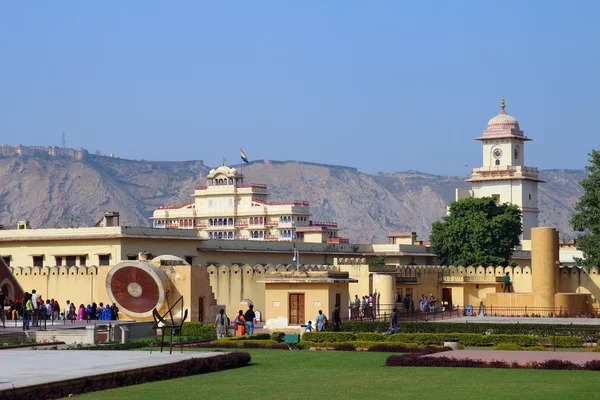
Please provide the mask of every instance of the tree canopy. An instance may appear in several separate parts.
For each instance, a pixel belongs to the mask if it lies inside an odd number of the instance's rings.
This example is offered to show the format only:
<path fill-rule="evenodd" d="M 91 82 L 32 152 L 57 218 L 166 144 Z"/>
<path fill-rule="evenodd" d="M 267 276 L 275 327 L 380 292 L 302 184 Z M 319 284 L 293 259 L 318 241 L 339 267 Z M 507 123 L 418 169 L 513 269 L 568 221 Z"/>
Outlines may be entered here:
<path fill-rule="evenodd" d="M 430 237 L 431 247 L 441 265 L 486 265 L 509 265 L 514 250 L 520 243 L 520 236 L 522 232 L 521 210 L 515 205 L 509 204 L 497 204 L 495 198 L 490 197 L 482 198 L 465 198 L 452 203 L 449 208 L 449 214 L 432 225 L 432 232 Z"/>
<path fill-rule="evenodd" d="M 592 150 L 589 160 L 591 164 L 585 167 L 589 174 L 581 183 L 584 193 L 574 207 L 576 214 L 572 217 L 571 222 L 575 231 L 584 232 L 577 240 L 577 248 L 583 252 L 583 258 L 576 258 L 575 261 L 580 264 L 589 267 L 593 266 L 600 267 L 600 151 Z"/>

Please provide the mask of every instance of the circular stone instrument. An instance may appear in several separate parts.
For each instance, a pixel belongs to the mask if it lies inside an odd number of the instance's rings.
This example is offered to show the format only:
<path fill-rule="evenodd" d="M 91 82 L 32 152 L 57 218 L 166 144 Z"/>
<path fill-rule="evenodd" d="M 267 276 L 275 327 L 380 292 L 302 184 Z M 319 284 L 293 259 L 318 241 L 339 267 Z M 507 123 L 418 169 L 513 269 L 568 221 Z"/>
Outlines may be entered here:
<path fill-rule="evenodd" d="M 160 309 L 164 303 L 165 299 L 165 287 L 168 281 L 166 274 L 160 269 L 145 261 L 127 261 L 115 265 L 109 272 L 106 278 L 106 286 L 107 292 L 112 302 L 116 304 L 123 313 L 135 317 L 151 317 L 153 308 Z"/>

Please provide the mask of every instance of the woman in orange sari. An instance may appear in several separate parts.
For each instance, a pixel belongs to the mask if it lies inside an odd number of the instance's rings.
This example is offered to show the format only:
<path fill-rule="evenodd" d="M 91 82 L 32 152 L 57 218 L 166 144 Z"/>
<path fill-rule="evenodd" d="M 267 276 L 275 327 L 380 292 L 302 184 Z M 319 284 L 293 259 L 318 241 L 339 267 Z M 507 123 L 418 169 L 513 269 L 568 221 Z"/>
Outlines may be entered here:
<path fill-rule="evenodd" d="M 239 310 L 239 314 L 237 315 L 235 320 L 237 331 L 237 336 L 244 336 L 245 332 L 245 320 L 244 315 L 242 310 Z"/>

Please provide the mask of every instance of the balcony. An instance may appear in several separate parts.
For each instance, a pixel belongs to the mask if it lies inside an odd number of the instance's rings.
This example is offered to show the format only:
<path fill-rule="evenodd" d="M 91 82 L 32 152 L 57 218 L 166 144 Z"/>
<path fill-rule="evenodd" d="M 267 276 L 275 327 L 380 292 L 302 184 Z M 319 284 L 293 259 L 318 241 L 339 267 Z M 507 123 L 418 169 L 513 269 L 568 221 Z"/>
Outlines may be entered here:
<path fill-rule="evenodd" d="M 501 166 L 492 166 L 473 168 L 472 171 L 472 177 L 466 181 L 478 180 L 495 179 L 508 177 L 511 178 L 520 179 L 527 178 L 535 180 L 539 180 L 539 173 L 537 168 L 533 167 L 499 165 Z"/>
<path fill-rule="evenodd" d="M 338 228 L 337 222 L 319 221 L 309 221 L 309 226 L 315 226 Z"/>
<path fill-rule="evenodd" d="M 277 221 L 269 221 L 265 223 L 265 226 L 271 227 L 278 226 L 278 225 L 281 226 L 281 223 Z"/>
<path fill-rule="evenodd" d="M 248 227 L 248 223 L 236 222 L 235 225 L 236 228 L 243 228 Z"/>
<path fill-rule="evenodd" d="M 349 243 L 349 239 L 348 238 L 336 237 L 328 237 L 327 239 L 327 243 Z"/>
<path fill-rule="evenodd" d="M 503 277 L 501 276 L 479 274 L 477 275 L 444 275 L 442 278 L 442 283 L 480 283 L 503 284 Z"/>

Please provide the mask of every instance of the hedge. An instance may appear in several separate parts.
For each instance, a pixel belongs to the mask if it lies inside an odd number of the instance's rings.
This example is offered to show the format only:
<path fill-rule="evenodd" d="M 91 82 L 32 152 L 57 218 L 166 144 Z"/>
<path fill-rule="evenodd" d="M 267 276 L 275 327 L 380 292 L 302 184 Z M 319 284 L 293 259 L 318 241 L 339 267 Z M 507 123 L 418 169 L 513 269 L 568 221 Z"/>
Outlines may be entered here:
<path fill-rule="evenodd" d="M 405 349 L 422 349 L 423 347 L 416 343 L 395 343 L 372 341 L 360 341 L 338 342 L 320 342 L 306 341 L 302 341 L 297 345 L 300 347 L 306 349 L 313 347 L 335 347 L 342 344 L 348 344 L 352 345 L 355 349 L 369 349 L 375 346 L 390 348 L 399 347 L 399 346 Z"/>
<path fill-rule="evenodd" d="M 258 333 L 256 334 L 240 336 L 234 336 L 225 338 L 225 340 L 237 341 L 252 340 L 272 340 L 270 334 L 266 333 Z"/>
<path fill-rule="evenodd" d="M 553 333 L 551 324 L 529 323 L 488 323 L 452 322 L 448 323 L 442 322 L 402 322 L 398 324 L 401 333 L 465 333 L 488 334 L 512 334 L 531 335 L 541 337 L 551 337 Z M 341 323 L 341 331 L 357 333 L 362 332 L 388 332 L 390 327 L 389 322 L 359 321 L 350 321 Z M 595 338 L 593 340 L 598 340 L 600 333 L 600 328 L 598 333 L 585 331 L 594 327 L 589 325 L 576 324 L 560 325 L 560 335 Z M 332 326 L 328 331 L 332 331 Z"/>
<path fill-rule="evenodd" d="M 285 333 L 283 332 L 273 332 L 271 335 L 271 340 L 279 342 L 284 342 L 285 337 Z"/>
<path fill-rule="evenodd" d="M 589 361 L 582 365 L 577 364 L 569 361 L 557 360 L 549 360 L 542 362 L 531 362 L 524 364 L 515 362 L 493 361 L 486 361 L 478 359 L 459 359 L 448 357 L 422 357 L 412 354 L 406 354 L 402 355 L 392 355 L 387 358 L 385 366 L 408 367 L 449 367 L 453 368 L 457 367 L 464 368 L 501 368 L 524 369 L 572 370 L 581 370 L 600 371 L 600 360 Z"/>
<path fill-rule="evenodd" d="M 302 335 L 302 341 L 325 342 L 331 343 L 334 342 L 343 342 L 354 341 L 358 339 L 354 333 L 340 332 L 307 332 Z"/>
<path fill-rule="evenodd" d="M 447 338 L 454 338 L 459 340 L 461 345 L 468 346 L 488 346 L 497 345 L 503 343 L 510 343 L 522 346 L 534 346 L 539 344 L 538 338 L 530 336 L 520 335 L 487 335 L 463 333 L 443 334 L 415 333 L 398 333 L 390 336 L 387 341 L 408 342 L 416 342 L 423 345 L 432 344 L 442 345 Z"/>
<path fill-rule="evenodd" d="M 269 340 L 239 340 L 219 339 L 221 340 L 216 340 L 209 343 L 204 347 L 225 348 L 278 348 L 285 345 L 285 349 L 289 349 L 288 345 Z"/>
<path fill-rule="evenodd" d="M 521 323 L 472 323 L 452 322 L 448 323 L 430 322 L 406 322 L 399 324 L 400 332 L 407 333 L 466 333 L 489 334 L 512 334 L 531 335 L 541 337 L 551 337 L 553 334 L 553 325 L 549 324 Z M 570 324 L 557 326 L 561 329 L 560 335 L 584 337 L 598 337 L 600 333 L 600 327 L 597 333 L 586 331 L 595 326 Z M 387 329 L 382 331 L 389 330 L 389 323 Z"/>
<path fill-rule="evenodd" d="M 200 322 L 184 322 L 182 329 L 181 336 L 189 336 L 201 338 L 206 339 L 216 339 L 216 334 L 215 329 L 213 324 L 207 324 Z"/>
<path fill-rule="evenodd" d="M 538 337 L 526 335 L 508 334 L 492 334 L 486 335 L 471 333 L 447 333 L 442 334 L 428 333 L 399 333 L 388 336 L 382 334 L 372 333 L 328 332 L 308 332 L 303 334 L 302 341 L 321 343 L 339 343 L 359 341 L 378 342 L 392 342 L 415 343 L 422 345 L 443 345 L 445 339 L 452 338 L 459 339 L 461 346 L 493 346 L 505 343 L 508 343 L 523 347 L 538 346 L 553 346 L 553 337 Z M 556 346 L 561 348 L 576 347 L 582 347 L 584 343 L 584 339 L 580 337 L 564 336 L 556 336 Z"/>

